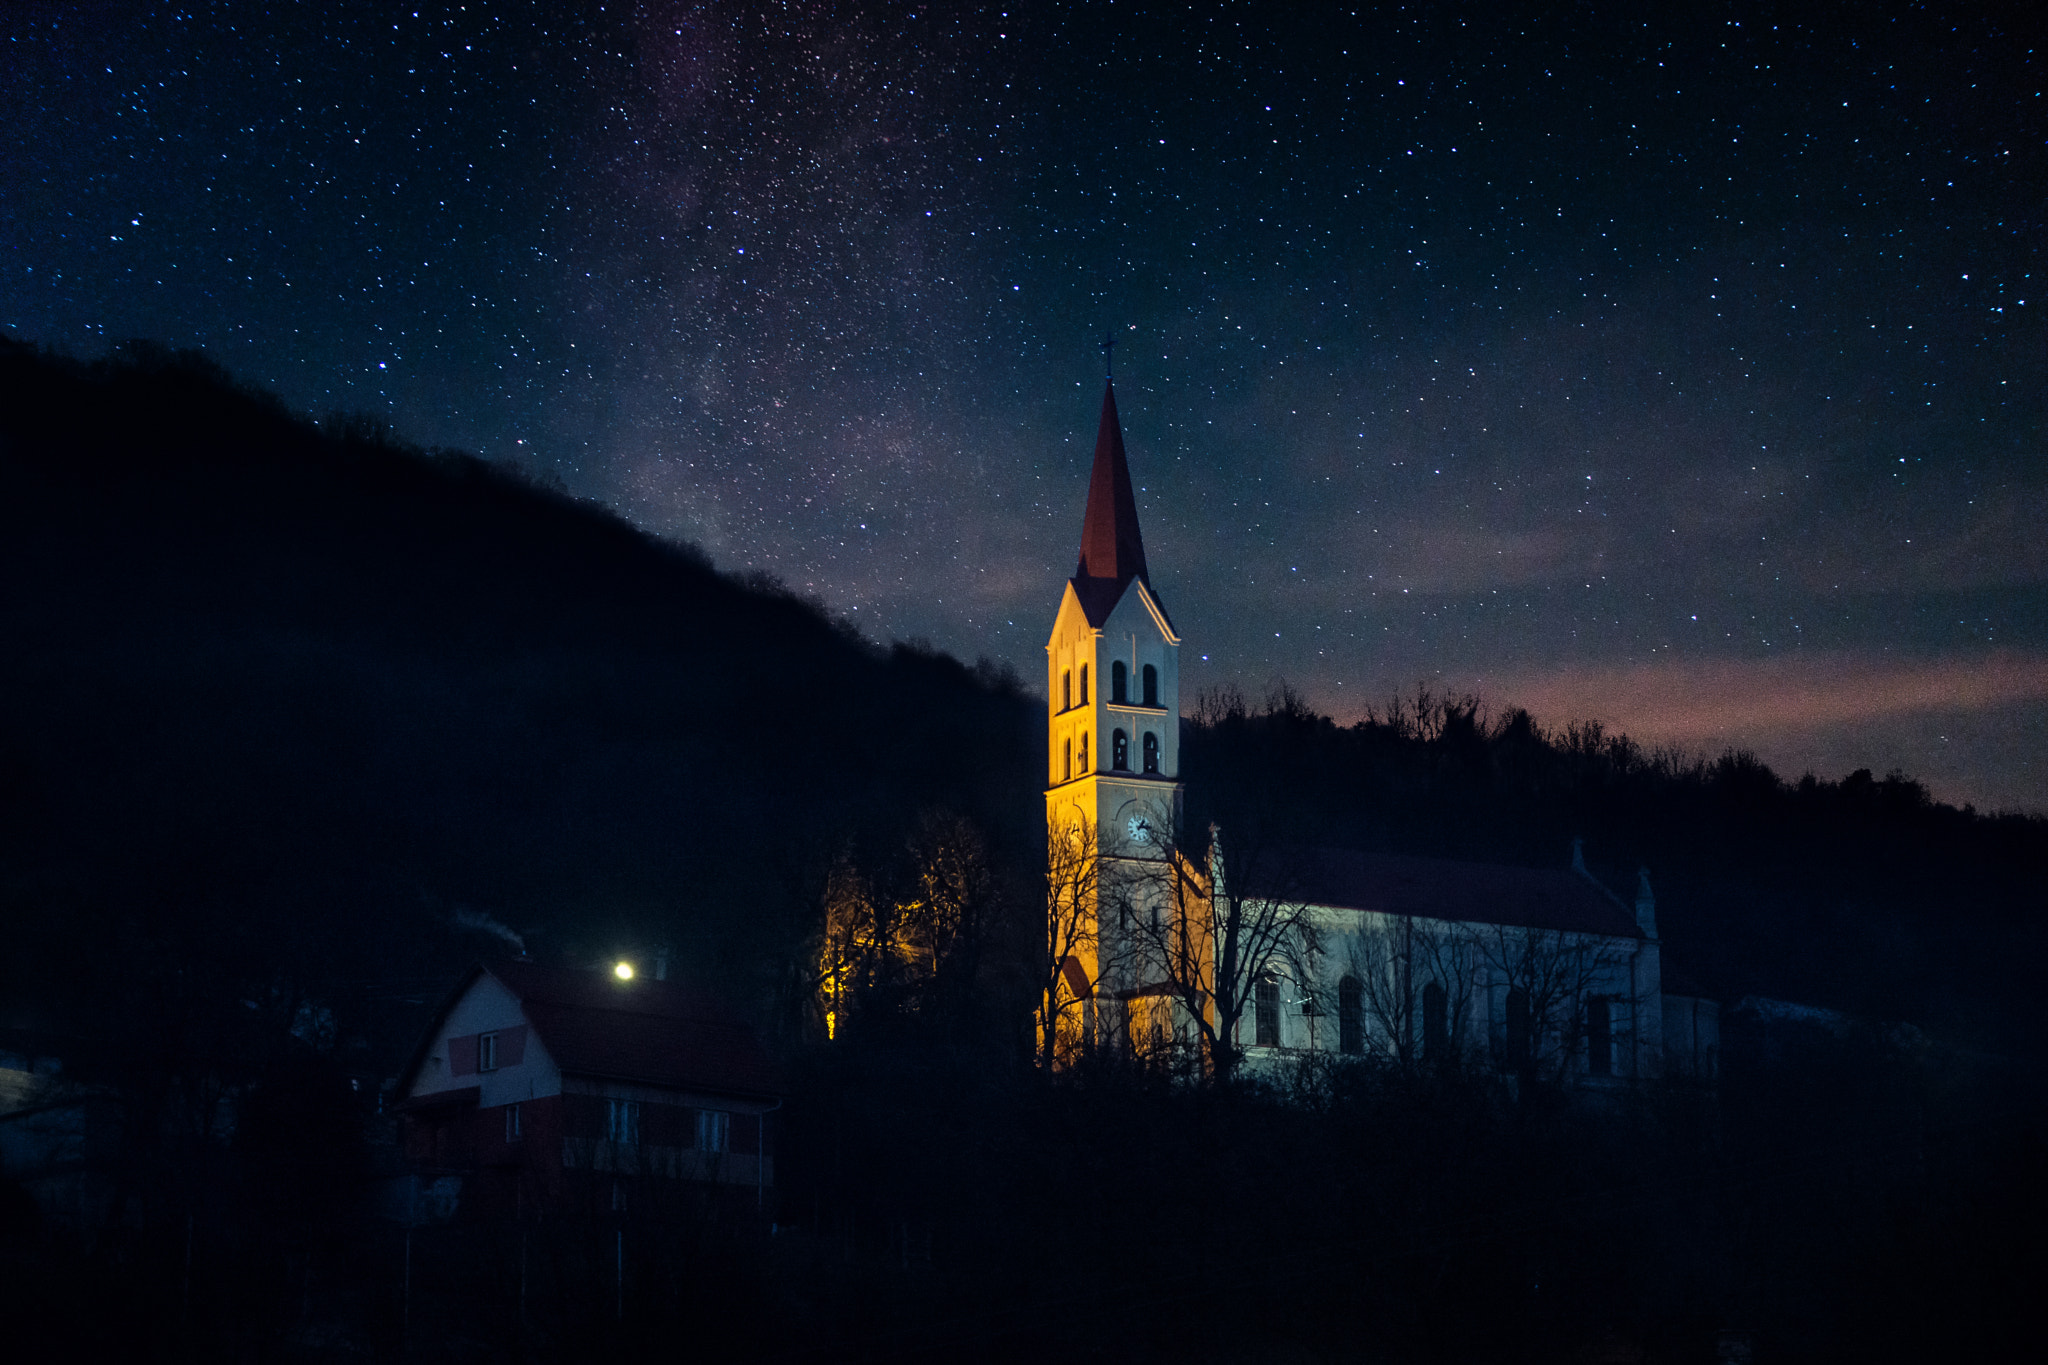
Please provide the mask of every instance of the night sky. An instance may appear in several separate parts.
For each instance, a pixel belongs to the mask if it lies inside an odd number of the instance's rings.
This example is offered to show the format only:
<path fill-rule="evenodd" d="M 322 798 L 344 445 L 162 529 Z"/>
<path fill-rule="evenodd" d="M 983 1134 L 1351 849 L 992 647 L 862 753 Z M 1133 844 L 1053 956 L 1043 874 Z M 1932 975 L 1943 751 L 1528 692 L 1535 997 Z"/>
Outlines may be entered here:
<path fill-rule="evenodd" d="M 770 4 L 13 3 L 0 10 L 0 325 L 87 356 L 124 337 L 198 348 L 307 413 L 377 413 L 404 436 L 550 472 L 654 532 L 700 543 L 722 567 L 771 573 L 882 639 L 912 637 L 1013 662 L 1032 685 L 1078 538 L 1108 330 L 1154 580 L 1183 632 L 1187 692 L 1232 681 L 1256 697 L 1282 678 L 1343 719 L 1419 681 L 1707 752 L 1744 745 L 1790 776 L 1900 767 L 1958 803 L 2048 809 L 2048 463 L 2043 450 L 2044 77 L 2039 22 L 1979 5 L 1440 7 Z"/>

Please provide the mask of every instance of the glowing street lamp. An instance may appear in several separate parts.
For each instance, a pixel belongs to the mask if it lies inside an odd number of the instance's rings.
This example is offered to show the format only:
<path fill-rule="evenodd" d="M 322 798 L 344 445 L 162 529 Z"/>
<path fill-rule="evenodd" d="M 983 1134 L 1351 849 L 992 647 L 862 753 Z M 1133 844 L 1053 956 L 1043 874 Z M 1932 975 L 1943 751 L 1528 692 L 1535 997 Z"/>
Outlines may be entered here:
<path fill-rule="evenodd" d="M 621 960 L 614 966 L 613 973 L 617 979 L 623 982 L 631 980 L 635 974 L 632 963 Z"/>

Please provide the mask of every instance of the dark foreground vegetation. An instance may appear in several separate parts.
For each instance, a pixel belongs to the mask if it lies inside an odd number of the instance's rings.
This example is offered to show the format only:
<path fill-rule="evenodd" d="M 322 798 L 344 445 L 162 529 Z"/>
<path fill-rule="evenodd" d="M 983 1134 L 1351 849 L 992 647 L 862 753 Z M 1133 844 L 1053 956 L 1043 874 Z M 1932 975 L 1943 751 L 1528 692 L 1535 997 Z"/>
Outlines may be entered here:
<path fill-rule="evenodd" d="M 90 366 L 9 345 L 0 355 L 0 1049 L 16 1072 L 57 1065 L 95 1116 L 69 1161 L 92 1198 L 65 1209 L 0 1180 L 0 1305 L 15 1341 L 92 1357 L 597 1359 L 698 1346 L 763 1358 L 1714 1359 L 1721 1339 L 1755 1341 L 1758 1360 L 1998 1356 L 2044 1250 L 2041 964 L 2048 836 L 2042 820 L 1948 809 L 1903 776 L 1786 783 L 1749 758 L 1651 755 L 1592 726 L 1545 734 L 1520 714 L 1419 694 L 1346 728 L 1281 695 L 1207 698 L 1185 728 L 1190 821 L 1399 852 L 1555 866 L 1577 836 L 1618 888 L 1651 867 L 1670 969 L 1728 1003 L 1763 995 L 1832 1009 L 1829 1026 L 1734 1025 L 1719 1093 L 1656 1086 L 1601 1102 L 1454 1073 L 1360 1069 L 1298 1076 L 1292 1092 L 1189 1089 L 1109 1066 L 1050 1081 L 1029 1065 L 1042 851 L 1040 707 L 1003 668 L 872 643 L 769 583 L 736 581 L 521 472 L 406 446 L 364 421 L 305 422 L 194 358 L 137 347 Z M 522 946 L 544 960 L 589 964 L 659 946 L 758 1020 L 791 1081 L 768 1206 L 673 1189 L 634 1208 L 403 1230 L 374 1196 L 395 1158 L 383 1097 L 432 1004 L 470 960 Z M 827 891 L 852 871 L 880 902 L 911 902 L 936 840 L 975 865 L 972 927 L 924 979 L 866 977 L 830 1045 L 813 1005 Z"/>

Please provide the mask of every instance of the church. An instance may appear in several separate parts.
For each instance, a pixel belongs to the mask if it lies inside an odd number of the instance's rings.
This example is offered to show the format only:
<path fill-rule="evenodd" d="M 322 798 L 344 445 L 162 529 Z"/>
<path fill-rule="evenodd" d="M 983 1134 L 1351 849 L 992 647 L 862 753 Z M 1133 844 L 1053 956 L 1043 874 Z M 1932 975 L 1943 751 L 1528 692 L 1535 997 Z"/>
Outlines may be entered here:
<path fill-rule="evenodd" d="M 1179 634 L 1149 575 L 1112 380 L 1105 385 L 1076 571 L 1065 585 L 1047 648 L 1048 975 L 1039 1011 L 1041 1055 L 1052 1064 L 1102 1050 L 1176 1067 L 1278 1080 L 1288 1067 L 1317 1059 L 1373 1058 L 1406 1066 L 1480 1066 L 1519 1080 L 1599 1088 L 1667 1075 L 1712 1081 L 1718 1068 L 1719 1008 L 1712 1000 L 1667 989 L 1648 871 L 1627 901 L 1589 873 L 1577 843 L 1556 869 L 1520 868 L 1314 847 L 1275 846 L 1227 829 L 1184 829 L 1180 760 Z"/>

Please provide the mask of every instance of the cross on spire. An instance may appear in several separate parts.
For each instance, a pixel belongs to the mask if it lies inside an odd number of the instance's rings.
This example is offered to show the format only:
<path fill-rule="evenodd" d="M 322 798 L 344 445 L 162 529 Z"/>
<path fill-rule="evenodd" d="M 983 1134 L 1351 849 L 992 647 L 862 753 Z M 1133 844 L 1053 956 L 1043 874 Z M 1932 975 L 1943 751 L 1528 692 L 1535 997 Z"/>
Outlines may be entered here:
<path fill-rule="evenodd" d="M 1106 330 L 1104 338 L 1100 345 L 1105 361 L 1105 379 L 1113 381 L 1113 348 L 1117 343 L 1117 339 L 1112 332 Z"/>

